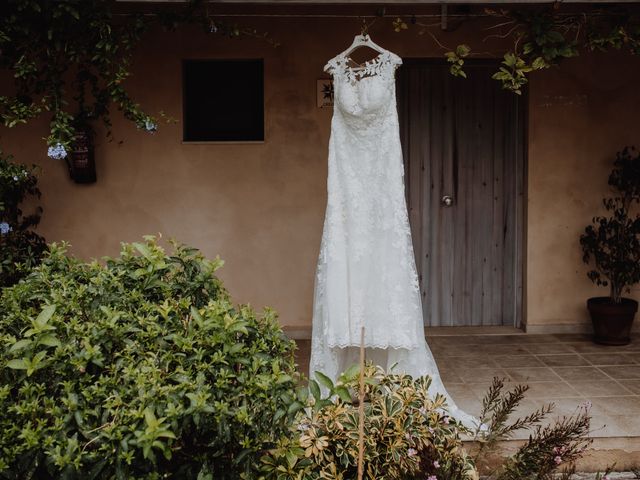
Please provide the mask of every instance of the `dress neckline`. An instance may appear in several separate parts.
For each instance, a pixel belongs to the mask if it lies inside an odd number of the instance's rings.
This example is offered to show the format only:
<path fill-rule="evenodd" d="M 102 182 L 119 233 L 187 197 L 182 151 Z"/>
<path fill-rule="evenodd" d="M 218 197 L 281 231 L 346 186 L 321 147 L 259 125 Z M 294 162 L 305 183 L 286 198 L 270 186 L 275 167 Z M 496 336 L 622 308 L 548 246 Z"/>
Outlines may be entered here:
<path fill-rule="evenodd" d="M 352 71 L 356 72 L 360 71 L 365 70 L 369 67 L 382 63 L 383 57 L 386 52 L 382 52 L 377 55 L 361 64 L 357 62 L 348 55 L 343 55 L 345 62 L 345 68 Z M 348 64 L 351 62 L 355 63 L 358 66 L 352 66 Z"/>

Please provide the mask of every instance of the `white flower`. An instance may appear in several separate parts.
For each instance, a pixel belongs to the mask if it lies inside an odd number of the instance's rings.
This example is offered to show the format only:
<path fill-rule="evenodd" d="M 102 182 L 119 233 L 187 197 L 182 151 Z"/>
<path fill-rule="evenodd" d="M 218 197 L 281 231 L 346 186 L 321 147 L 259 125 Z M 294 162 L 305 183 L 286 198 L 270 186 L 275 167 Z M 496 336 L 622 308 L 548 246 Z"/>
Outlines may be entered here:
<path fill-rule="evenodd" d="M 13 179 L 13 180 L 17 182 L 18 180 L 19 182 L 19 178 L 18 176 L 14 176 Z"/>
<path fill-rule="evenodd" d="M 59 160 L 63 159 L 67 156 L 67 152 L 65 148 L 61 143 L 58 143 L 54 146 L 50 146 L 48 149 L 48 156 L 53 159 Z"/>
<path fill-rule="evenodd" d="M 150 120 L 146 120 L 144 126 L 145 130 L 150 133 L 155 133 L 157 130 L 158 129 L 157 124 Z"/>
<path fill-rule="evenodd" d="M 440 467 L 439 461 L 435 460 L 433 462 L 433 467 L 437 469 Z"/>
<path fill-rule="evenodd" d="M 0 225 L 0 233 L 1 235 L 5 235 L 12 231 L 12 227 L 6 222 L 1 222 Z"/>

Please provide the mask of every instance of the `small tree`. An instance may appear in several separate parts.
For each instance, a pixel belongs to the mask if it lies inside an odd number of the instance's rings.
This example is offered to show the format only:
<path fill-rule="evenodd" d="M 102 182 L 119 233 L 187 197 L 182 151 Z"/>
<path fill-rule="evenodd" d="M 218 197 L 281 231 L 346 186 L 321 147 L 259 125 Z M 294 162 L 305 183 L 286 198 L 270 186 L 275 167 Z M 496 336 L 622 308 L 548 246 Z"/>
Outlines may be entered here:
<path fill-rule="evenodd" d="M 587 274 L 590 279 L 598 285 L 610 287 L 610 295 L 612 303 L 621 303 L 623 291 L 629 291 L 630 286 L 640 282 L 640 214 L 633 215 L 630 211 L 633 203 L 640 203 L 640 156 L 634 148 L 626 147 L 616 155 L 613 170 L 609 177 L 609 185 L 616 191 L 614 196 L 603 200 L 604 207 L 612 214 L 607 217 L 593 217 L 593 224 L 586 227 L 585 232 L 579 239 L 583 250 L 583 261 L 588 264 L 593 260 L 596 267 Z"/>

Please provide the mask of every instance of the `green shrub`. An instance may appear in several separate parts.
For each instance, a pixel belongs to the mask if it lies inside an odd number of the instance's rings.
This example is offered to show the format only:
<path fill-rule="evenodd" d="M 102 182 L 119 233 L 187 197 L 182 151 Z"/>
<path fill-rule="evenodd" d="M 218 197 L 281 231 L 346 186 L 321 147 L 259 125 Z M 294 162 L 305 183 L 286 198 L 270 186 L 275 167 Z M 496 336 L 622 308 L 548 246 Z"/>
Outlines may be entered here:
<path fill-rule="evenodd" d="M 364 478 L 369 480 L 416 479 L 438 478 L 478 479 L 472 462 L 463 449 L 461 436 L 466 430 L 447 414 L 445 400 L 441 395 L 431 398 L 427 392 L 431 381 L 427 376 L 415 379 L 407 375 L 386 374 L 382 368 L 370 365 L 365 368 Z M 300 409 L 289 436 L 285 437 L 262 459 L 265 478 L 277 480 L 312 480 L 321 479 L 352 480 L 357 478 L 359 419 L 357 395 L 359 370 L 356 366 L 347 371 L 336 385 L 322 374 L 317 374 L 318 379 L 329 392 L 328 397 L 322 398 L 319 386 L 314 380 L 310 382 L 312 396 L 293 404 L 292 409 Z"/>
<path fill-rule="evenodd" d="M 31 196 L 40 197 L 35 169 L 11 162 L 11 157 L 3 157 L 0 152 L 0 288 L 6 287 L 16 283 L 32 268 L 39 263 L 41 257 L 46 248 L 44 238 L 34 232 L 33 228 L 39 223 L 42 210 L 38 207 L 33 213 L 25 215 L 21 208 L 21 204 L 26 198 Z"/>
<path fill-rule="evenodd" d="M 65 246 L 53 246 L 43 261 L 23 282 L 4 290 L 0 302 L 0 338 L 3 348 L 0 389 L 0 478 L 143 479 L 173 478 L 228 479 L 253 478 L 252 469 L 259 467 L 259 455 L 285 433 L 289 421 L 287 414 L 297 380 L 293 358 L 294 343 L 285 338 L 271 310 L 257 317 L 249 306 L 234 307 L 220 280 L 213 274 L 223 262 L 206 260 L 195 250 L 176 244 L 169 255 L 149 236 L 144 243 L 124 244 L 120 257 L 87 264 L 66 255 Z"/>

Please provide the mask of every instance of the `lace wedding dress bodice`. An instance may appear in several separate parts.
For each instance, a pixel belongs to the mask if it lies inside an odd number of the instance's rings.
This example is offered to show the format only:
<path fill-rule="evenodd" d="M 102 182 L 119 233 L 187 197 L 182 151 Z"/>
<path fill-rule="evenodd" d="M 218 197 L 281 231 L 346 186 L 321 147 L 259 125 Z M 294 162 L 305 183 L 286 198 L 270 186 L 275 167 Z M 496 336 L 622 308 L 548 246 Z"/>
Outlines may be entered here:
<path fill-rule="evenodd" d="M 467 424 L 473 424 L 474 419 L 458 410 L 447 394 L 440 378 L 436 364 L 424 338 L 422 307 L 404 191 L 404 171 L 396 105 L 395 70 L 403 61 L 390 51 L 385 51 L 360 67 L 352 66 L 354 62 L 343 53 L 330 60 L 325 68 L 334 78 L 334 107 L 328 157 L 327 206 L 315 283 L 310 377 L 317 370 L 334 379 L 351 364 L 356 362 L 363 327 L 367 358 L 386 368 L 396 364 L 396 369 L 415 376 L 429 375 L 433 378 L 432 390 L 447 396 L 453 414 Z"/>

